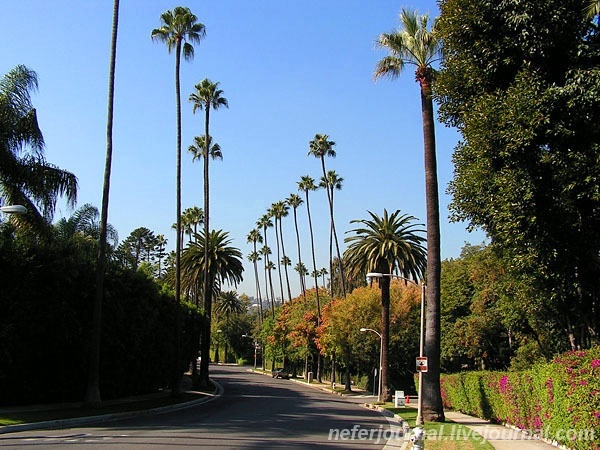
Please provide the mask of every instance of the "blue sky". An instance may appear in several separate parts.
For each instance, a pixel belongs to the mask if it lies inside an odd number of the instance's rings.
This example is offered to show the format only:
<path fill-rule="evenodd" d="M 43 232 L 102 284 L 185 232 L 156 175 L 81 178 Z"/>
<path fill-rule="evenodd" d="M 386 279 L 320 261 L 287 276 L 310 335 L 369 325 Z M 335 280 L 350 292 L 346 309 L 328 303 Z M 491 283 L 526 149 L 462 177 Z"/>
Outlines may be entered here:
<path fill-rule="evenodd" d="M 410 65 L 399 79 L 372 81 L 375 64 L 386 53 L 373 45 L 378 34 L 397 28 L 399 11 L 406 7 L 434 17 L 439 14 L 435 0 L 254 0 L 190 0 L 184 3 L 141 0 L 121 0 L 116 73 L 114 147 L 109 219 L 124 240 L 133 229 L 143 226 L 169 238 L 169 248 L 174 247 L 175 197 L 175 120 L 174 55 L 150 39 L 150 31 L 160 25 L 160 13 L 179 5 L 188 6 L 206 27 L 206 37 L 195 49 L 194 61 L 181 63 L 183 136 L 182 207 L 202 206 L 202 168 L 186 150 L 195 135 L 204 134 L 203 113 L 194 115 L 187 99 L 195 84 L 206 78 L 219 82 L 230 107 L 211 114 L 211 134 L 223 150 L 223 161 L 211 161 L 211 228 L 226 230 L 245 257 L 245 279 L 237 292 L 254 295 L 254 275 L 246 258 L 251 249 L 245 238 L 271 204 L 298 192 L 296 183 L 304 175 L 321 178 L 320 161 L 307 155 L 309 142 L 318 133 L 328 134 L 335 143 L 336 158 L 326 160 L 327 168 L 344 178 L 343 189 L 335 192 L 335 218 L 342 249 L 345 232 L 355 227 L 349 221 L 397 209 L 425 222 L 423 146 L 419 90 Z M 0 48 L 0 70 L 2 74 L 21 63 L 38 72 L 40 90 L 32 96 L 45 139 L 47 161 L 76 174 L 79 180 L 78 206 L 88 203 L 100 206 L 106 142 L 106 112 L 112 0 L 22 0 L 3 3 L 3 44 Z M 442 258 L 457 257 L 465 242 L 479 243 L 484 240 L 483 232 L 467 233 L 465 223 L 449 223 L 447 206 L 450 200 L 445 192 L 453 172 L 451 155 L 460 135 L 439 123 L 436 129 L 441 206 Z M 325 191 L 321 190 L 309 197 L 317 248 L 317 267 L 328 267 L 328 209 Z M 294 265 L 297 260 L 292 213 L 284 221 L 284 243 Z M 303 261 L 310 257 L 305 204 L 299 210 Z M 55 219 L 72 213 L 63 201 L 58 204 Z M 300 292 L 295 276 L 291 277 L 294 296 Z M 275 254 L 273 232 L 268 239 Z"/>

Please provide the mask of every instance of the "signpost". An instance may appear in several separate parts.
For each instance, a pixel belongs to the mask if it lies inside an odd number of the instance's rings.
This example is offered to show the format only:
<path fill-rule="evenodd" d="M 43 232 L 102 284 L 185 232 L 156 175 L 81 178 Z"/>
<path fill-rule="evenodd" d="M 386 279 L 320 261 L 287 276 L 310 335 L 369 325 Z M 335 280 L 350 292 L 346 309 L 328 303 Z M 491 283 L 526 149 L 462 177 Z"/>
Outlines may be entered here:
<path fill-rule="evenodd" d="M 416 360 L 416 368 L 417 372 L 427 373 L 428 369 L 428 358 L 426 357 L 417 357 Z"/>

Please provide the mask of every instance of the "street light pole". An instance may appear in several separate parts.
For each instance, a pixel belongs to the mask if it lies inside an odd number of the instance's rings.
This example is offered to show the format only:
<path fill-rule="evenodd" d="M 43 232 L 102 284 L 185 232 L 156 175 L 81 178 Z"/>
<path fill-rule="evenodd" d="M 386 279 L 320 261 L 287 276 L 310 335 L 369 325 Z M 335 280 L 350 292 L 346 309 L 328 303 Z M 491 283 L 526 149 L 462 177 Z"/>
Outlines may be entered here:
<path fill-rule="evenodd" d="M 363 332 L 369 331 L 374 333 L 378 335 L 380 339 L 379 365 L 378 376 L 378 401 L 381 401 L 381 396 L 382 378 L 381 373 L 382 369 L 383 347 L 383 338 L 382 334 L 377 331 L 373 329 L 364 328 L 360 328 L 360 331 Z"/>
<path fill-rule="evenodd" d="M 425 298 L 426 286 L 424 282 L 420 283 L 421 291 L 421 306 L 420 329 L 419 357 L 424 357 L 425 311 Z M 418 401 L 418 408 L 416 421 L 416 425 L 423 425 L 422 401 L 423 372 L 419 371 Z M 393 274 L 371 273 L 367 273 L 367 278 L 381 278 L 386 276 L 403 280 L 411 283 L 418 287 L 420 285 L 413 280 L 397 275 Z"/>

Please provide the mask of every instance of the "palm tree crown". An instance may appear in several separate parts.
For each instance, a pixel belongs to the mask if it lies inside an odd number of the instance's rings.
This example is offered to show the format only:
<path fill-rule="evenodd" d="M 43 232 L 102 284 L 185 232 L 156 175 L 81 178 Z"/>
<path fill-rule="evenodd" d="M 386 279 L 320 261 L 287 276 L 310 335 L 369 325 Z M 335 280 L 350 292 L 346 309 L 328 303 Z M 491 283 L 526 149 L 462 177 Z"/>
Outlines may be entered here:
<path fill-rule="evenodd" d="M 44 140 L 38 125 L 36 111 L 32 104 L 30 94 L 38 88 L 37 73 L 20 64 L 0 79 L 0 193 L 7 203 L 26 205 L 29 213 L 14 219 L 20 223 L 28 223 L 40 228 L 52 218 L 58 196 L 64 195 L 71 206 L 75 206 L 77 194 L 77 179 L 75 175 L 46 162 L 43 156 Z M 42 209 L 40 213 L 36 207 Z"/>
<path fill-rule="evenodd" d="M 400 15 L 400 21 L 403 27 L 399 30 L 388 33 L 382 33 L 377 39 L 377 45 L 388 50 L 389 55 L 380 60 L 377 64 L 374 77 L 377 79 L 383 76 L 387 76 L 393 79 L 397 78 L 403 71 L 405 64 L 411 64 L 417 67 L 416 71 L 417 81 L 426 80 L 430 82 L 433 75 L 432 65 L 441 58 L 441 41 L 435 31 L 428 31 L 428 15 L 419 16 L 414 12 L 403 9 Z"/>
<path fill-rule="evenodd" d="M 205 37 L 206 32 L 205 27 L 202 23 L 197 22 L 197 16 L 194 15 L 189 8 L 179 6 L 162 14 L 160 18 L 162 26 L 152 30 L 151 35 L 152 39 L 162 42 L 167 44 L 169 54 L 174 50 L 178 51 L 178 47 L 182 45 L 182 52 L 185 59 L 190 61 L 194 56 L 194 49 L 192 44 L 196 43 L 200 43 L 201 39 Z"/>
<path fill-rule="evenodd" d="M 346 238 L 345 242 L 349 244 L 344 254 L 346 265 L 352 277 L 360 277 L 364 279 L 368 272 L 374 271 L 386 274 L 395 273 L 408 278 L 418 279 L 422 278 L 426 263 L 426 251 L 424 247 L 425 238 L 420 235 L 425 231 L 412 222 L 416 219 L 412 216 L 403 214 L 398 210 L 389 215 L 385 208 L 382 218 L 369 211 L 370 219 L 354 220 L 350 223 L 359 223 L 363 226 L 350 231 L 355 234 Z"/>

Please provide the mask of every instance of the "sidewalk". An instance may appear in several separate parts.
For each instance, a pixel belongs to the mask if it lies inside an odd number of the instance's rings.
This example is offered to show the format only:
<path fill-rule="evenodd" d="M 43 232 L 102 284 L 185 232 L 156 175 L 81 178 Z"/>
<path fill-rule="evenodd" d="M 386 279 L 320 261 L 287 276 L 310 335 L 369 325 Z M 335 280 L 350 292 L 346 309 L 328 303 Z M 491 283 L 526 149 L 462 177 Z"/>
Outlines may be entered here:
<path fill-rule="evenodd" d="M 459 412 L 451 411 L 444 411 L 446 419 L 461 424 L 478 433 L 497 450 L 513 450 L 517 448 L 520 450 L 543 450 L 556 449 L 557 447 L 543 441 L 535 438 L 519 430 L 492 423 L 482 419 L 466 415 Z"/>

